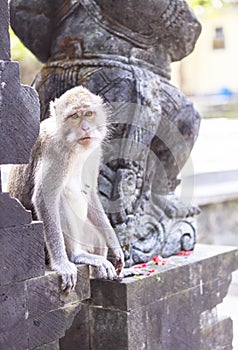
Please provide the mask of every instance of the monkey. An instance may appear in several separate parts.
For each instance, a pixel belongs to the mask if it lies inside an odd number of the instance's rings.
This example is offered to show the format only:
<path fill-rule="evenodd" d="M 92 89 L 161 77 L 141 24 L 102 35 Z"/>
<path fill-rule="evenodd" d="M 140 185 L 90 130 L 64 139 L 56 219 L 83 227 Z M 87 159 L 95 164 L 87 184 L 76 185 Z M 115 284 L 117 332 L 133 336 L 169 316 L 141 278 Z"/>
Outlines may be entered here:
<path fill-rule="evenodd" d="M 117 237 L 101 204 L 97 190 L 97 185 L 102 148 L 102 144 L 107 136 L 108 111 L 100 96 L 95 95 L 81 85 L 67 91 L 58 98 L 49 103 L 50 117 L 41 123 L 39 136 L 31 152 L 29 163 L 13 166 L 10 173 L 8 185 L 8 190 L 11 196 L 16 198 L 28 209 L 32 211 L 33 218 L 43 222 L 45 244 L 49 259 L 51 269 L 61 274 L 62 282 L 61 286 L 63 291 L 68 292 L 74 289 L 77 281 L 77 269 L 76 264 L 88 264 L 95 278 L 116 279 L 124 267 L 124 256 Z M 106 258 L 109 249 L 115 260 L 115 266 Z"/>

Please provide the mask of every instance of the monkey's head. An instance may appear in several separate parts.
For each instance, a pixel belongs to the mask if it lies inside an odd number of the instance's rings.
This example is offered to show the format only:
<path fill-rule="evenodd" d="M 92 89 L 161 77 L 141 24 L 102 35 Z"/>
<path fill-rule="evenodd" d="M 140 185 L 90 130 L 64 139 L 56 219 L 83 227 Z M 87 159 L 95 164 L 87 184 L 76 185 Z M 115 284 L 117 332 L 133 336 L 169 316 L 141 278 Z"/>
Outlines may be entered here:
<path fill-rule="evenodd" d="M 50 108 L 51 116 L 56 118 L 57 132 L 63 142 L 67 142 L 70 146 L 79 145 L 86 148 L 91 147 L 97 147 L 102 142 L 106 135 L 107 131 L 107 118 L 106 109 L 101 98 L 88 90 L 82 86 L 78 86 L 67 91 L 57 99 L 55 101 L 51 101 Z"/>

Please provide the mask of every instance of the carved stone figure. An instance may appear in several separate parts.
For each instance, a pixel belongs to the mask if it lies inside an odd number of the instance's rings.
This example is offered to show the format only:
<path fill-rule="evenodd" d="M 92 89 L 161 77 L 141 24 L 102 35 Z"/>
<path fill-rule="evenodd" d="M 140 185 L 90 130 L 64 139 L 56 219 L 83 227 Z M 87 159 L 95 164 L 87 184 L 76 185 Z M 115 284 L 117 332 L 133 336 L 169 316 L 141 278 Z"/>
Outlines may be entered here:
<path fill-rule="evenodd" d="M 127 266 L 143 261 L 147 261 L 155 254 L 166 256 L 178 253 L 181 249 L 188 250 L 193 249 L 196 239 L 196 230 L 193 216 L 199 212 L 198 208 L 186 205 L 173 194 L 179 182 L 177 177 L 188 158 L 197 136 L 199 128 L 200 118 L 190 101 L 176 88 L 170 84 L 170 63 L 181 59 L 190 53 L 193 49 L 201 30 L 199 23 L 185 1 L 181 0 L 150 0 L 146 2 L 142 0 L 58 0 L 51 2 L 44 0 L 11 0 L 11 23 L 14 30 L 24 43 L 45 65 L 36 77 L 34 84 L 40 96 L 42 120 L 48 117 L 48 102 L 69 89 L 81 84 L 94 93 L 101 95 L 111 108 L 112 134 L 110 140 L 104 147 L 104 154 L 99 181 L 99 189 L 102 202 L 124 250 Z"/>

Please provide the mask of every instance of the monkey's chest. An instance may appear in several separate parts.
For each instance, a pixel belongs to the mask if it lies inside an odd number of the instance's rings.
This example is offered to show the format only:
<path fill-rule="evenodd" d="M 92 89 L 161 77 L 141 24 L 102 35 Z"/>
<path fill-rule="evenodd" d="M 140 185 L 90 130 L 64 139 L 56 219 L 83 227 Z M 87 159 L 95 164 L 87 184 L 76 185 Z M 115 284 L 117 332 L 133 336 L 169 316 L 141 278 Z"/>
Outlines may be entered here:
<path fill-rule="evenodd" d="M 82 223 L 85 223 L 87 218 L 88 203 L 90 198 L 89 193 L 89 186 L 83 182 L 81 177 L 80 176 L 75 176 L 67 181 L 64 185 L 61 197 L 61 199 L 66 216 L 67 220 L 74 221 L 76 220 Z"/>

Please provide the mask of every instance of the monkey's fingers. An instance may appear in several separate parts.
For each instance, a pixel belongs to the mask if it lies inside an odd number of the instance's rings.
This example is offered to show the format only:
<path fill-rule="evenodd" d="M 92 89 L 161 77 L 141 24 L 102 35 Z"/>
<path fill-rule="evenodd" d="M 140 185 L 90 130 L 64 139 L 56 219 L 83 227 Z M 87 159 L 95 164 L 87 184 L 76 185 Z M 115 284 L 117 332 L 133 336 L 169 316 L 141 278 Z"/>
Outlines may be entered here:
<path fill-rule="evenodd" d="M 114 249 L 112 253 L 113 253 L 115 261 L 114 266 L 115 264 L 115 269 L 118 276 L 120 274 L 125 264 L 124 260 L 124 256 L 123 252 L 121 248 L 116 248 L 118 249 Z"/>
<path fill-rule="evenodd" d="M 116 271 L 114 267 L 108 260 L 104 259 L 103 259 L 101 263 L 101 264 L 96 267 L 96 278 L 102 279 L 106 279 L 113 280 L 117 277 L 117 275 Z"/>
<path fill-rule="evenodd" d="M 61 288 L 63 292 L 68 293 L 72 290 L 74 290 L 76 285 L 77 279 L 77 274 L 62 274 L 61 277 L 62 277 L 62 281 Z"/>
<path fill-rule="evenodd" d="M 58 272 L 61 276 L 62 281 L 61 286 L 62 291 L 66 292 L 67 293 L 74 289 L 76 285 L 77 279 L 77 268 L 75 264 L 67 260 L 64 260 L 58 263 L 52 263 L 51 268 L 52 266 L 52 269 Z"/>

